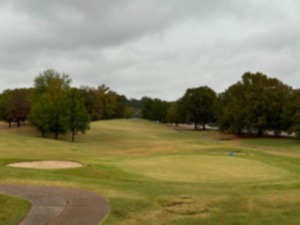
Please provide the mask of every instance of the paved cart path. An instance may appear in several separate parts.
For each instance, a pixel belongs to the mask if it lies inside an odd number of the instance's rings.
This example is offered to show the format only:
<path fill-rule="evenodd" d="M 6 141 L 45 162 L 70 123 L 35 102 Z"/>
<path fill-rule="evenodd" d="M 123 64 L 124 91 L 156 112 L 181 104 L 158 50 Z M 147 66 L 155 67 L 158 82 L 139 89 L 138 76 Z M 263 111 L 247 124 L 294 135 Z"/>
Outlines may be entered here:
<path fill-rule="evenodd" d="M 0 184 L 0 193 L 16 196 L 27 199 L 32 203 L 32 207 L 25 219 L 18 224 L 21 225 L 97 225 L 101 223 L 109 212 L 110 208 L 108 203 L 105 198 L 95 193 L 81 190 L 53 187 L 34 186 L 16 185 L 10 185 Z"/>

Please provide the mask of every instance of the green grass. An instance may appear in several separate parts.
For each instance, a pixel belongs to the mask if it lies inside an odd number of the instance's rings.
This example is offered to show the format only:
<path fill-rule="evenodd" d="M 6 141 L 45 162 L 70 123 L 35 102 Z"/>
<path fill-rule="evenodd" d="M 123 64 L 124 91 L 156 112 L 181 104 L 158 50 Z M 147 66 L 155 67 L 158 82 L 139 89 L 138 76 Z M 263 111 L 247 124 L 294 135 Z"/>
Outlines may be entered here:
<path fill-rule="evenodd" d="M 246 181 L 271 180 L 280 178 L 289 175 L 289 172 L 283 169 L 254 160 L 235 157 L 223 156 L 213 156 L 201 155 L 197 156 L 193 155 L 179 155 L 177 156 L 150 157 L 139 159 L 131 159 L 121 163 L 118 163 L 121 167 L 133 173 L 137 173 L 149 176 L 155 179 L 160 179 L 169 181 L 190 182 L 221 182 L 226 183 L 227 181 L 236 182 Z"/>
<path fill-rule="evenodd" d="M 111 203 L 111 213 L 103 225 L 138 225 L 142 224 L 149 225 L 223 225 L 260 225 L 264 224 L 273 225 L 298 225 L 300 217 L 300 143 L 294 140 L 280 139 L 233 139 L 229 141 L 221 141 L 216 132 L 196 132 L 181 130 L 175 130 L 171 127 L 141 120 L 114 120 L 93 123 L 90 130 L 84 135 L 78 135 L 75 143 L 71 143 L 69 134 L 57 140 L 46 138 L 40 138 L 40 134 L 28 126 L 18 129 L 8 129 L 0 125 L 0 183 L 33 184 L 52 186 L 73 187 L 94 191 L 105 195 Z M 80 162 L 86 166 L 82 168 L 57 170 L 43 170 L 12 168 L 4 166 L 10 162 L 29 161 L 35 160 L 70 160 Z M 235 152 L 232 157 L 228 156 L 228 152 Z"/>
<path fill-rule="evenodd" d="M 8 225 L 15 224 L 20 221 L 21 218 L 23 218 L 30 208 L 31 204 L 27 201 L 23 199 L 18 198 L 11 196 L 0 194 L 0 224 L 3 225 Z"/>
<path fill-rule="evenodd" d="M 243 144 L 253 148 L 257 148 L 262 149 L 270 154 L 278 155 L 283 156 L 300 158 L 300 150 L 299 152 L 300 141 L 290 138 L 253 138 L 251 139 L 243 140 L 242 142 Z"/>

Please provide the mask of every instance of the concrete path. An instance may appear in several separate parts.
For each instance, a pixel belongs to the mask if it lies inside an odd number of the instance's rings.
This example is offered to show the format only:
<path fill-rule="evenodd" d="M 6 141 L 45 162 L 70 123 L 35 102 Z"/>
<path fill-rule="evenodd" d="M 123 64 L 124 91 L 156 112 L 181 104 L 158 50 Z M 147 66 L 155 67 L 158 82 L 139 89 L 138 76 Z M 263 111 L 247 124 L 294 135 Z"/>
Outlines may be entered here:
<path fill-rule="evenodd" d="M 0 184 L 0 193 L 18 196 L 27 199 L 32 203 L 32 207 L 26 218 L 17 225 L 97 225 L 101 223 L 109 212 L 109 203 L 102 197 L 96 194 L 96 193 L 79 190 L 53 187 L 14 185 L 8 185 Z"/>

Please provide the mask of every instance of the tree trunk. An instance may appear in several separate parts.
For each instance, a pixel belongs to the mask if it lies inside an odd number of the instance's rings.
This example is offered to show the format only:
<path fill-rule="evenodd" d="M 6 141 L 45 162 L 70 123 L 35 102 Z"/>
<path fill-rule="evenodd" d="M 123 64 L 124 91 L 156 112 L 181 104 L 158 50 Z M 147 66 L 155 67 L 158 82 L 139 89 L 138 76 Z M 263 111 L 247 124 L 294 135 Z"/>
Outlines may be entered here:
<path fill-rule="evenodd" d="M 75 142 L 75 131 L 73 129 L 72 134 L 72 142 Z"/>
<path fill-rule="evenodd" d="M 57 141 L 59 133 L 57 132 L 55 132 L 55 138 Z"/>
<path fill-rule="evenodd" d="M 198 130 L 198 123 L 196 122 L 194 122 L 194 130 Z"/>
<path fill-rule="evenodd" d="M 239 129 L 235 132 L 238 136 L 242 136 L 242 131 L 243 130 Z"/>
<path fill-rule="evenodd" d="M 205 129 L 206 131 L 206 126 L 204 122 L 202 125 L 204 131 Z"/>
<path fill-rule="evenodd" d="M 263 135 L 263 130 L 264 129 L 260 128 L 258 130 L 258 137 L 262 137 Z"/>

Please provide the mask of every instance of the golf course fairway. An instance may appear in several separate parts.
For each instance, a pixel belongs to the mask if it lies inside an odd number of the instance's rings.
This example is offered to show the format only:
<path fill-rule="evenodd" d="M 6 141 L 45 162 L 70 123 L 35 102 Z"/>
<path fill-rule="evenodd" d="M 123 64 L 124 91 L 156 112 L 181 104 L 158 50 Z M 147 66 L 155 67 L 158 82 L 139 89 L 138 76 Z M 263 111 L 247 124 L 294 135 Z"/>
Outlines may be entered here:
<path fill-rule="evenodd" d="M 75 143 L 70 142 L 70 134 L 62 135 L 59 140 L 54 140 L 49 133 L 46 138 L 40 137 L 40 133 L 27 124 L 19 128 L 8 128 L 6 123 L 0 123 L 0 184 L 35 185 L 53 187 L 72 188 L 94 192 L 106 197 L 110 204 L 110 213 L 101 225 L 266 225 L 298 225 L 300 220 L 300 142 L 295 139 L 281 138 L 239 138 L 214 131 L 194 131 L 186 128 L 156 123 L 138 119 L 93 122 L 86 134 L 78 134 Z M 26 213 L 31 206 L 17 199 L 1 196 L 7 200 L 0 202 L 0 225 L 16 225 L 6 215 L 5 209 L 9 210 L 11 216 L 17 219 Z M 13 163 L 26 162 L 58 161 L 78 162 L 83 167 L 73 168 L 51 168 L 44 169 L 8 167 Z M 7 208 L 7 201 L 11 203 Z"/>

